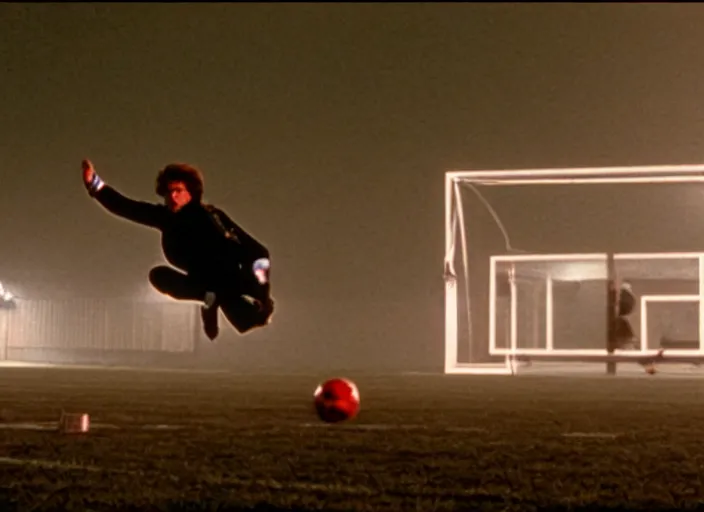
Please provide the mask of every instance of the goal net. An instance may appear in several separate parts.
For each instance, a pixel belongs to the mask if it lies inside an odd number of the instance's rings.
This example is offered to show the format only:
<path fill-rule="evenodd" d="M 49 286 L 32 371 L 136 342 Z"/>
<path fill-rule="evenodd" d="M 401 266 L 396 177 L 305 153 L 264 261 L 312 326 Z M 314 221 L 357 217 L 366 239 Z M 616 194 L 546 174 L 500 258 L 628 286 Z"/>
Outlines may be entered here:
<path fill-rule="evenodd" d="M 700 286 L 704 277 L 704 165 L 572 169 L 460 171 L 446 173 L 446 250 L 444 269 L 446 300 L 445 373 L 515 373 L 524 361 L 600 362 L 641 361 L 656 354 L 677 357 L 682 361 L 704 361 L 704 289 Z M 624 311 L 619 304 L 631 296 L 633 311 Z"/>

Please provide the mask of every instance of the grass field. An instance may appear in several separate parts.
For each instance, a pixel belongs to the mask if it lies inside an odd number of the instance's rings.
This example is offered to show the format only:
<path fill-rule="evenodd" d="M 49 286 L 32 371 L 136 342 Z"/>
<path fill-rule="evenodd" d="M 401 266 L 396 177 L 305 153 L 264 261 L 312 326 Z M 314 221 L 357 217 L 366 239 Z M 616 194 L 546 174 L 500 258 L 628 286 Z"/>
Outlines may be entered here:
<path fill-rule="evenodd" d="M 52 368 L 0 368 L 0 510 L 375 510 L 423 511 L 642 510 L 704 510 L 704 379 L 673 379 L 658 375 L 649 377 L 561 376 L 478 377 L 430 375 L 348 375 L 359 384 L 363 409 L 355 421 L 331 427 L 318 422 L 312 411 L 312 393 L 319 380 L 330 375 L 253 376 L 218 373 Z M 50 427 L 62 411 L 90 413 L 92 428 L 88 435 L 61 435 Z"/>

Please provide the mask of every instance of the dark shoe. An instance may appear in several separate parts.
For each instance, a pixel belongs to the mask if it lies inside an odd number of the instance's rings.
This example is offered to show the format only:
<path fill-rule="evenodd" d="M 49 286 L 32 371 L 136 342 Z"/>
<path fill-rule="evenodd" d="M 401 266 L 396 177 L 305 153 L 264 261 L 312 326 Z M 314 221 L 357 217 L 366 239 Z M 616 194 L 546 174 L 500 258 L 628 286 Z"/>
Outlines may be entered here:
<path fill-rule="evenodd" d="M 209 292 L 206 296 L 205 304 L 201 308 L 201 317 L 204 331 L 207 337 L 212 341 L 216 339 L 219 333 L 218 318 L 218 311 L 219 307 L 216 302 L 214 294 Z"/>
<path fill-rule="evenodd" d="M 639 364 L 644 368 L 645 372 L 652 375 L 656 373 L 656 368 L 655 363 L 664 359 L 664 355 L 665 349 L 660 349 L 655 356 L 651 356 L 650 358 L 645 358 L 639 361 Z"/>
<path fill-rule="evenodd" d="M 259 300 L 244 294 L 241 298 L 246 304 L 243 309 L 237 309 L 236 319 L 231 310 L 228 318 L 240 334 L 245 334 L 256 328 L 265 326 L 270 324 L 274 309 L 274 301 L 269 298 L 263 301 Z"/>
<path fill-rule="evenodd" d="M 270 324 L 273 316 L 274 310 L 274 303 L 273 299 L 267 297 L 266 301 L 259 303 L 260 307 L 260 311 L 259 312 L 261 316 L 263 323 L 262 325 L 266 325 Z"/>
<path fill-rule="evenodd" d="M 257 309 L 256 314 L 255 312 L 256 324 L 258 326 L 262 326 L 270 324 L 274 311 L 274 301 L 270 298 L 265 299 L 267 300 L 262 301 L 254 299 L 252 303 Z"/>

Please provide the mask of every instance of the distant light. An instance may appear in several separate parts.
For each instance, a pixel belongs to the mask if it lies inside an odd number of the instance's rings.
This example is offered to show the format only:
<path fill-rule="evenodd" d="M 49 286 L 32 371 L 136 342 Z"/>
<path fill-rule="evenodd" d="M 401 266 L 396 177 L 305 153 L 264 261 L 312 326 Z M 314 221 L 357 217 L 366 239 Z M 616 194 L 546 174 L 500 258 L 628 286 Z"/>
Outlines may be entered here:
<path fill-rule="evenodd" d="M 12 293 L 5 289 L 4 285 L 0 281 L 0 308 L 8 309 L 16 307 L 15 301 L 15 297 Z"/>

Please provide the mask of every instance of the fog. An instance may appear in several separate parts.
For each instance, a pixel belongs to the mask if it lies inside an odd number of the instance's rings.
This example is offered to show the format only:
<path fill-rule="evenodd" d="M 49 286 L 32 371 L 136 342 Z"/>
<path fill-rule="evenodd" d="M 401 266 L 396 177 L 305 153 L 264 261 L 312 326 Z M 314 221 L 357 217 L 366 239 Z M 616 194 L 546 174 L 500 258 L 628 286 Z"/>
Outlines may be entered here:
<path fill-rule="evenodd" d="M 35 299 L 156 299 L 145 280 L 150 267 L 163 261 L 157 232 L 114 218 L 89 198 L 80 181 L 80 159 L 90 158 L 105 181 L 130 197 L 156 201 L 153 184 L 159 168 L 180 160 L 198 166 L 205 174 L 205 199 L 223 209 L 271 249 L 273 294 L 278 306 L 271 326 L 240 338 L 227 327 L 215 346 L 203 341 L 197 361 L 236 368 L 290 370 L 308 368 L 441 369 L 443 358 L 443 177 L 447 170 L 700 163 L 704 114 L 701 107 L 703 40 L 698 21 L 704 14 L 700 4 L 539 5 L 533 4 L 221 5 L 5 4 L 0 6 L 0 131 L 3 180 L 0 279 L 23 297 Z M 699 203 L 688 198 L 695 221 Z"/>

